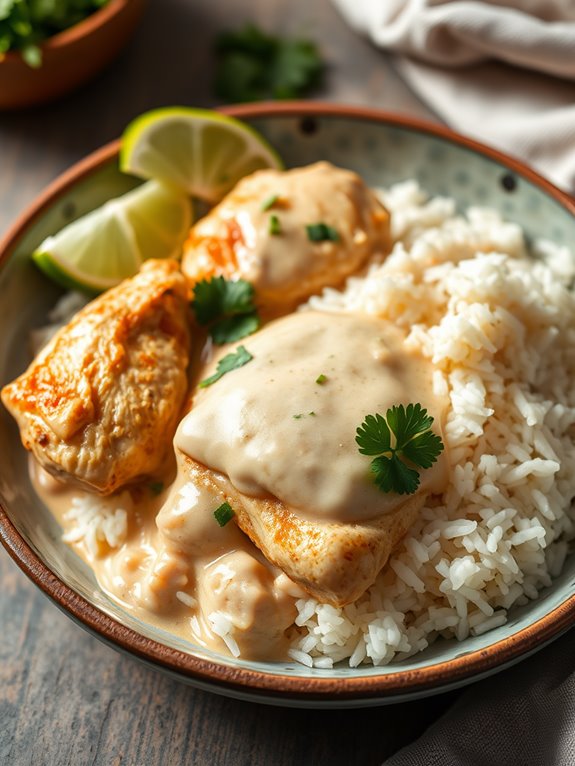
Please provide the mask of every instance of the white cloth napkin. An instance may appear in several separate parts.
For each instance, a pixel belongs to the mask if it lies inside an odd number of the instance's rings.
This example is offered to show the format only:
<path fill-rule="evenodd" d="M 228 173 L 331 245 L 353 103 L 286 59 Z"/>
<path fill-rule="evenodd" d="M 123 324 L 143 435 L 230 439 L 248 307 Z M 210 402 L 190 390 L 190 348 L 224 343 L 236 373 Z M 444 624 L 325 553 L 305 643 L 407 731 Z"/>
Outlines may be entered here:
<path fill-rule="evenodd" d="M 334 0 L 335 5 L 354 28 L 370 37 L 376 45 L 398 54 L 397 63 L 400 72 L 415 91 L 445 122 L 455 129 L 499 148 L 525 160 L 558 185 L 575 193 L 575 0 Z"/>
<path fill-rule="evenodd" d="M 382 766 L 573 766 L 575 762 L 575 655 L 573 651 L 574 629 L 568 634 L 534 656 L 523 661 L 515 667 L 466 688 L 451 708 L 417 740 L 386 760 Z"/>

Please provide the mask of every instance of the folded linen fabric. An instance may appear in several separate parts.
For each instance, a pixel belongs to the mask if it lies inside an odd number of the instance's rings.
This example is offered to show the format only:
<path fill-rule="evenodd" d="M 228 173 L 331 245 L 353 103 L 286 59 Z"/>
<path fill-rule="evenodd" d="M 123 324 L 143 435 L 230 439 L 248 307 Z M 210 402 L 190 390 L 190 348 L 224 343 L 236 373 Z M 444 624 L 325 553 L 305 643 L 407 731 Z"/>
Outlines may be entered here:
<path fill-rule="evenodd" d="M 398 70 L 421 98 L 452 127 L 524 159 L 554 182 L 570 191 L 575 191 L 575 2 L 571 0 L 334 0 L 335 5 L 354 28 L 368 36 L 378 46 L 396 53 Z"/>
<path fill-rule="evenodd" d="M 550 646 L 511 669 L 468 687 L 449 710 L 416 741 L 385 761 L 385 766 L 572 766 L 575 762 L 575 654 L 573 650 L 573 632 L 571 631 Z"/>

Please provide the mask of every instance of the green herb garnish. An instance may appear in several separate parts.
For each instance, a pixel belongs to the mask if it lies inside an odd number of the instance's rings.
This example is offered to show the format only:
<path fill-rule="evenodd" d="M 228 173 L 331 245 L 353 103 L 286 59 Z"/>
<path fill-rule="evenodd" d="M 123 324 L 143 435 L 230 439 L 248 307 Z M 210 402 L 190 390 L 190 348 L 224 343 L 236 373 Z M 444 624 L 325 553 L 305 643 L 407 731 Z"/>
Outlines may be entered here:
<path fill-rule="evenodd" d="M 322 373 L 317 378 L 315 382 L 320 385 L 321 385 L 327 381 L 327 377 L 326 375 Z"/>
<path fill-rule="evenodd" d="M 356 440 L 361 454 L 378 456 L 371 463 L 370 469 L 374 475 L 375 484 L 384 492 L 395 492 L 399 494 L 413 494 L 420 484 L 419 472 L 409 467 L 405 460 L 422 469 L 430 468 L 444 448 L 441 438 L 429 430 L 434 420 L 420 404 L 408 404 L 406 408 L 402 405 L 395 406 L 387 410 L 386 418 L 379 414 L 366 416 L 363 422 L 356 432 Z M 395 438 L 395 446 L 391 445 L 392 432 Z"/>
<path fill-rule="evenodd" d="M 228 502 L 223 502 L 214 512 L 214 516 L 216 520 L 220 527 L 224 527 L 234 516 L 236 514 Z"/>
<path fill-rule="evenodd" d="M 279 194 L 273 194 L 264 201 L 261 206 L 261 211 L 265 212 L 269 210 L 278 202 L 279 198 Z"/>
<path fill-rule="evenodd" d="M 107 4 L 108 0 L 47 0 L 32 2 L 20 0 L 0 0 L 0 55 L 12 50 L 20 51 L 23 58 L 30 67 L 37 68 L 41 66 L 42 60 L 40 45 L 43 41 L 76 24 L 102 7 Z"/>
<path fill-rule="evenodd" d="M 228 354 L 218 361 L 216 373 L 200 382 L 198 387 L 204 388 L 209 386 L 216 382 L 227 373 L 243 366 L 253 359 L 253 356 L 246 350 L 244 346 L 239 346 L 235 352 Z"/>
<path fill-rule="evenodd" d="M 314 224 L 310 224 L 306 226 L 308 239 L 313 242 L 330 241 L 335 242 L 339 241 L 339 235 L 336 229 L 322 222 L 319 222 Z"/>
<path fill-rule="evenodd" d="M 269 223 L 269 233 L 272 235 L 280 235 L 282 232 L 281 224 L 279 218 L 275 215 L 271 215 Z"/>
<path fill-rule="evenodd" d="M 153 494 L 158 495 L 162 493 L 164 489 L 164 483 L 160 481 L 153 481 L 148 484 L 149 488 Z"/>
<path fill-rule="evenodd" d="M 242 279 L 234 280 L 226 280 L 222 275 L 208 280 L 203 280 L 195 284 L 192 306 L 198 322 L 202 325 L 208 325 L 210 335 L 216 344 L 222 344 L 239 340 L 254 332 L 258 329 L 260 322 L 254 302 L 254 289 L 250 283 Z"/>
<path fill-rule="evenodd" d="M 210 330 L 210 334 L 214 342 L 219 345 L 239 340 L 253 333 L 259 328 L 260 321 L 256 311 L 246 314 L 223 319 L 216 323 Z"/>
<path fill-rule="evenodd" d="M 226 102 L 244 102 L 271 99 L 292 99 L 306 94 L 320 83 L 324 67 L 317 46 L 309 40 L 280 37 L 266 34 L 251 23 L 242 29 L 223 33 L 216 38 L 215 52 L 218 62 L 215 83 L 215 89 L 218 96 Z"/>

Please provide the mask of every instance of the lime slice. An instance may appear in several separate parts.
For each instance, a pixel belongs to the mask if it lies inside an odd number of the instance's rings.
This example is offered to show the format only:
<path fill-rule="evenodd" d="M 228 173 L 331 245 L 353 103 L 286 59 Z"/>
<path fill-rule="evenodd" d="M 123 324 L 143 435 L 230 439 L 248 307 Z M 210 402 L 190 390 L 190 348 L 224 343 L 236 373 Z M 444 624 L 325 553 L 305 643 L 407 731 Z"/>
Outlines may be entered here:
<path fill-rule="evenodd" d="M 218 202 L 242 177 L 262 168 L 282 168 L 283 164 L 278 154 L 254 129 L 235 119 L 212 111 L 182 107 L 170 107 L 150 111 L 135 119 L 123 133 L 120 155 L 120 166 L 123 171 L 147 179 L 153 178 L 162 181 L 210 203 Z"/>
<path fill-rule="evenodd" d="M 151 181 L 120 197 L 110 200 L 100 207 L 71 223 L 55 235 L 47 237 L 32 255 L 35 262 L 49 277 L 65 287 L 92 292 L 100 292 L 116 285 L 124 279 L 137 273 L 143 261 L 150 258 L 180 257 L 182 245 L 188 234 L 192 216 L 191 204 L 187 195 L 160 183 Z"/>

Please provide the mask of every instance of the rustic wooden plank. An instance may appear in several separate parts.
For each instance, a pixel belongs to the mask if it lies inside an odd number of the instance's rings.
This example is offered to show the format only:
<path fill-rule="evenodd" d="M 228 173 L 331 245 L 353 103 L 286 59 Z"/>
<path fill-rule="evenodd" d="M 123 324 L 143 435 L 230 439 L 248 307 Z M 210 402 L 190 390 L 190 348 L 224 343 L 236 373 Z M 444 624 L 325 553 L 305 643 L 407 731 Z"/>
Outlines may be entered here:
<path fill-rule="evenodd" d="M 222 764 L 260 766 L 298 764 L 376 764 L 415 736 L 454 700 L 454 694 L 386 708 L 356 711 L 307 711 L 273 708 L 232 700 L 196 690 L 149 669 L 99 643 L 58 611 L 21 573 L 7 555 L 0 551 L 0 763 L 12 766 L 79 766 L 152 766 L 170 764 Z M 25 112 L 0 115 L 0 234 L 48 182 L 80 157 L 119 135 L 128 121 L 150 107 L 178 103 L 211 106 L 216 103 L 211 88 L 214 68 L 210 50 L 215 32 L 256 18 L 263 28 L 303 33 L 318 41 L 329 63 L 325 87 L 318 97 L 350 103 L 375 105 L 424 117 L 430 114 L 398 79 L 386 58 L 347 28 L 327 0 L 275 0 L 163 0 L 150 5 L 137 36 L 115 65 L 78 93 L 58 103 Z"/>

